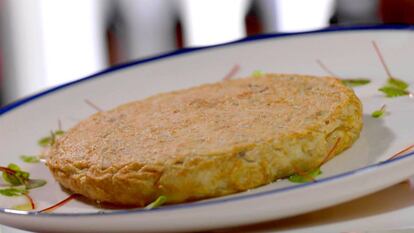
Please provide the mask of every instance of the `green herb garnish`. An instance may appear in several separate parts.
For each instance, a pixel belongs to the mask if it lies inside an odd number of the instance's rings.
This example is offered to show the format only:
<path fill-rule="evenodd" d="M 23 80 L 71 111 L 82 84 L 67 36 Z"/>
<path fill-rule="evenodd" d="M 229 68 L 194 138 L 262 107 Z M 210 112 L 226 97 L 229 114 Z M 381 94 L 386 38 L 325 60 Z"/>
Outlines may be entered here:
<path fill-rule="evenodd" d="M 38 145 L 42 147 L 46 147 L 50 145 L 51 139 L 50 137 L 45 137 L 41 138 L 38 142 Z"/>
<path fill-rule="evenodd" d="M 407 89 L 409 85 L 405 82 L 402 80 L 397 79 L 391 76 L 390 76 L 387 81 L 387 84 L 379 89 L 379 91 L 383 92 L 386 96 L 387 97 L 396 97 L 409 95 L 410 93 Z"/>
<path fill-rule="evenodd" d="M 2 176 L 4 181 L 9 184 L 14 186 L 19 185 L 26 185 L 27 181 L 28 182 L 30 174 L 21 170 L 19 166 L 15 164 L 12 163 L 8 165 L 8 168 L 13 171 L 14 171 L 13 174 L 8 173 L 3 171 L 3 172 Z"/>
<path fill-rule="evenodd" d="M 29 179 L 29 180 L 26 185 L 26 188 L 29 189 L 33 189 L 41 187 L 47 184 L 47 181 L 46 180 L 38 179 Z"/>
<path fill-rule="evenodd" d="M 373 112 L 372 112 L 371 116 L 375 118 L 379 118 L 383 116 L 385 114 L 386 110 L 386 105 L 383 105 L 380 109 Z"/>
<path fill-rule="evenodd" d="M 398 88 L 393 86 L 385 86 L 378 89 L 378 90 L 382 92 L 387 96 L 385 97 L 391 97 L 389 98 L 404 96 L 409 95 L 409 92 L 403 89 Z"/>
<path fill-rule="evenodd" d="M 64 134 L 65 132 L 62 130 L 57 130 L 54 132 L 55 136 L 60 136 Z"/>
<path fill-rule="evenodd" d="M 256 77 L 260 77 L 264 75 L 264 73 L 263 72 L 259 70 L 256 70 L 252 72 L 251 76 Z"/>
<path fill-rule="evenodd" d="M 0 194 L 5 196 L 12 197 L 16 196 L 20 196 L 26 193 L 28 191 L 25 189 L 11 188 L 7 188 L 5 189 L 0 189 Z"/>
<path fill-rule="evenodd" d="M 30 175 L 28 172 L 22 171 L 18 165 L 11 163 L 6 167 L 0 166 L 0 171 L 2 171 L 2 177 L 5 183 L 10 184 L 7 186 L 0 187 L 0 195 L 11 197 L 21 196 L 24 195 L 30 202 L 22 205 L 13 206 L 13 209 L 22 210 L 30 210 L 35 209 L 35 205 L 33 200 L 29 194 L 29 190 L 43 186 L 46 184 L 46 180 L 33 179 L 29 179 Z"/>
<path fill-rule="evenodd" d="M 349 87 L 356 87 L 366 85 L 370 83 L 371 81 L 371 80 L 364 78 L 346 79 L 344 79 L 339 76 L 329 69 L 321 60 L 317 59 L 316 61 L 319 66 L 328 74 L 333 77 L 335 77 L 341 80 L 343 84 Z"/>
<path fill-rule="evenodd" d="M 37 156 L 22 155 L 21 154 L 20 159 L 23 161 L 27 163 L 38 163 L 40 162 L 40 158 L 39 160 L 38 156 Z"/>
<path fill-rule="evenodd" d="M 160 196 L 156 199 L 156 200 L 145 207 L 145 209 L 149 210 L 152 209 L 156 208 L 162 205 L 167 201 L 167 197 L 162 195 Z"/>
<path fill-rule="evenodd" d="M 410 93 L 407 89 L 409 85 L 405 81 L 395 78 L 392 74 L 386 63 L 384 58 L 379 48 L 379 47 L 375 41 L 372 41 L 373 46 L 382 65 L 388 77 L 386 85 L 385 85 L 378 90 L 382 92 L 387 96 L 385 97 L 396 97 L 409 95 Z"/>
<path fill-rule="evenodd" d="M 294 183 L 304 183 L 312 181 L 314 181 L 310 178 L 314 178 L 322 174 L 322 170 L 321 172 L 320 168 L 318 168 L 306 174 L 306 176 L 303 176 L 298 174 L 294 174 L 288 177 L 288 180 Z"/>
<path fill-rule="evenodd" d="M 371 81 L 368 79 L 361 78 L 359 79 L 343 79 L 341 80 L 343 84 L 349 87 L 353 87 L 362 86 L 370 83 Z"/>
<path fill-rule="evenodd" d="M 407 89 L 409 85 L 404 81 L 393 77 L 389 77 L 391 78 L 388 78 L 387 83 L 388 86 L 394 87 L 402 90 L 406 90 Z"/>
<path fill-rule="evenodd" d="M 10 185 L 10 189 L 17 189 L 21 190 L 25 192 L 28 190 L 44 186 L 47 182 L 45 180 L 35 179 L 29 179 L 30 175 L 28 172 L 22 171 L 20 167 L 18 165 L 14 164 L 9 164 L 8 168 L 1 167 L 2 173 L 3 171 L 2 177 L 5 182 L 6 183 Z"/>
<path fill-rule="evenodd" d="M 39 140 L 38 143 L 39 146 L 44 147 L 52 146 L 55 142 L 56 138 L 56 136 L 60 136 L 64 134 L 64 131 L 62 130 L 58 130 L 54 131 L 51 131 L 50 136 L 44 137 Z"/>

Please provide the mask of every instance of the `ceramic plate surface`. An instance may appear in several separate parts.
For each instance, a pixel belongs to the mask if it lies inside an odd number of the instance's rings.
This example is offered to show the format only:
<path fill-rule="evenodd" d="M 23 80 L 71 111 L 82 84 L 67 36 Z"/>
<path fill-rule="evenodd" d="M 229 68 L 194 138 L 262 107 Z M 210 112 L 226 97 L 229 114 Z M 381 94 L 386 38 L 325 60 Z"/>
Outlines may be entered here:
<path fill-rule="evenodd" d="M 57 128 L 59 118 L 65 130 L 96 111 L 83 101 L 87 99 L 104 109 L 110 109 L 120 104 L 139 99 L 158 93 L 220 81 L 236 63 L 240 68 L 238 77 L 246 76 L 257 70 L 265 72 L 327 75 L 315 61 L 320 60 L 338 75 L 344 78 L 358 78 L 363 77 L 373 80 L 369 85 L 354 88 L 364 107 L 364 128 L 358 141 L 349 149 L 322 167 L 323 174 L 314 183 L 296 184 L 283 180 L 242 193 L 191 203 L 167 206 L 152 210 L 125 210 L 103 209 L 75 200 L 50 214 L 10 210 L 6 208 L 27 201 L 22 197 L 11 198 L 0 196 L 0 223 L 18 228 L 40 232 L 112 232 L 116 231 L 129 232 L 189 231 L 213 229 L 260 222 L 294 215 L 341 203 L 379 190 L 401 181 L 414 174 L 414 156 L 409 152 L 393 161 L 385 161 L 400 150 L 414 143 L 414 99 L 409 97 L 387 98 L 377 90 L 386 82 L 387 77 L 372 45 L 373 39 L 377 42 L 393 75 L 414 85 L 414 68 L 412 64 L 414 52 L 414 30 L 405 26 L 384 26 L 378 27 L 332 29 L 308 33 L 281 35 L 268 35 L 208 48 L 186 50 L 117 67 L 78 81 L 61 86 L 22 100 L 0 110 L 0 146 L 1 150 L 0 165 L 15 163 L 30 172 L 33 178 L 47 179 L 48 183 L 45 187 L 33 190 L 31 194 L 39 209 L 55 204 L 68 196 L 53 179 L 44 165 L 23 163 L 18 157 L 23 154 L 35 155 L 40 153 L 37 140 Z M 371 113 L 385 104 L 388 113 L 381 119 L 371 118 Z"/>

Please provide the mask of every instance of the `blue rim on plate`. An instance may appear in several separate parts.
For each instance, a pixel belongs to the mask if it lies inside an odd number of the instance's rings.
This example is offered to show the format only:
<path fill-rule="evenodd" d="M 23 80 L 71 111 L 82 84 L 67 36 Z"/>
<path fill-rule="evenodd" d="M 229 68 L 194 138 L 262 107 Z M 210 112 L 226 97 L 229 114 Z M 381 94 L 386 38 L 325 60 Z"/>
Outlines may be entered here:
<path fill-rule="evenodd" d="M 265 34 L 251 37 L 227 43 L 217 45 L 184 49 L 141 60 L 134 61 L 107 69 L 92 75 L 64 84 L 51 88 L 47 90 L 19 100 L 0 109 L 0 117 L 5 114 L 21 106 L 58 90 L 72 86 L 88 80 L 102 77 L 102 75 L 133 66 L 160 60 L 167 58 L 195 52 L 207 50 L 213 48 L 239 44 L 253 41 L 295 36 L 324 33 L 329 33 L 345 31 L 366 31 L 393 30 L 414 31 L 414 25 L 375 25 L 373 26 L 362 26 L 336 27 L 313 31 L 295 33 Z M 358 173 L 364 172 L 374 168 L 382 167 L 386 165 L 413 156 L 414 152 L 412 152 L 396 158 L 380 162 L 333 176 L 317 180 L 317 182 L 300 184 L 293 186 L 265 191 L 259 193 L 249 194 L 243 196 L 231 197 L 224 199 L 213 199 L 201 202 L 178 204 L 155 209 L 149 211 L 144 209 L 125 210 L 121 210 L 104 213 L 100 212 L 86 213 L 44 213 L 21 211 L 4 208 L 0 208 L 0 214 L 8 214 L 26 216 L 53 217 L 65 217 L 63 216 L 77 217 L 109 215 L 138 214 L 152 213 L 162 211 L 166 211 L 211 205 L 241 200 L 288 191 L 329 182 Z"/>

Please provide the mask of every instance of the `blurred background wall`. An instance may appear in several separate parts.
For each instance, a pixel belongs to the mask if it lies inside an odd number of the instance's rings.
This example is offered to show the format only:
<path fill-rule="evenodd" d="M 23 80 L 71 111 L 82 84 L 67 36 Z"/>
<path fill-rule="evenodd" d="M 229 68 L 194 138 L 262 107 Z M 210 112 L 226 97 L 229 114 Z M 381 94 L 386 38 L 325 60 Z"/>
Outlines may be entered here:
<path fill-rule="evenodd" d="M 388 23 L 413 23 L 414 0 L 233 0 L 229 1 L 215 0 L 0 0 L 0 86 L 1 104 L 5 104 L 43 89 L 83 77 L 114 65 L 171 51 L 185 47 L 210 45 L 239 39 L 252 35 L 266 33 L 293 32 L 312 30 L 339 25 L 346 25 Z"/>

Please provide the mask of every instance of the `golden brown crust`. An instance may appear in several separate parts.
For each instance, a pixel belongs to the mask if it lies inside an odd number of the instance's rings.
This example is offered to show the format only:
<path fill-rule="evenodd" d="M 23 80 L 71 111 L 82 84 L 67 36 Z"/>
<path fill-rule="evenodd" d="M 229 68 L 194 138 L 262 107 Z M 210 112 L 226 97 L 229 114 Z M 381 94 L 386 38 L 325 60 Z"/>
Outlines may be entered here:
<path fill-rule="evenodd" d="M 57 141 L 49 153 L 48 166 L 55 177 L 63 186 L 92 199 L 118 204 L 143 206 L 155 199 L 160 195 L 167 195 L 169 204 L 223 195 L 245 190 L 269 183 L 277 179 L 294 173 L 293 166 L 308 170 L 318 166 L 340 138 L 333 154 L 335 155 L 347 148 L 358 138 L 362 125 L 362 105 L 352 90 L 344 86 L 339 80 L 327 77 L 321 78 L 309 76 L 268 74 L 258 77 L 226 81 L 158 95 L 142 100 L 122 105 L 110 111 L 97 113 L 78 124 Z"/>

